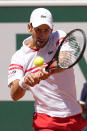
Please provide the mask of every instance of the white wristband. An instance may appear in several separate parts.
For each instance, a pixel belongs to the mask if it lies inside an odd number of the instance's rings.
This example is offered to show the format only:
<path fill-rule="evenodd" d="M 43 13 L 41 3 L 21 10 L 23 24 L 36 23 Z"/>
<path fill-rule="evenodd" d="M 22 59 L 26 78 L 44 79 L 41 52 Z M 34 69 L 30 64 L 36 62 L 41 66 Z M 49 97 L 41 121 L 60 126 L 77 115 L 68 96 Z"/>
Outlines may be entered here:
<path fill-rule="evenodd" d="M 21 78 L 19 82 L 19 86 L 22 88 L 25 88 L 23 86 L 24 78 L 25 77 Z"/>

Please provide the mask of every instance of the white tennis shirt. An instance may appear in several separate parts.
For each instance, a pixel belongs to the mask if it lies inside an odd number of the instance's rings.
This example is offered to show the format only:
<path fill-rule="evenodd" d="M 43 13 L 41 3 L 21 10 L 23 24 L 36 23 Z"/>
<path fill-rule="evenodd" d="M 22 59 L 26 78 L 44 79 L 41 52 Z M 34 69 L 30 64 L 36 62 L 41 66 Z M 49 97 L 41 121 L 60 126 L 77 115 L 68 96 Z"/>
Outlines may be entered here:
<path fill-rule="evenodd" d="M 39 84 L 38 84 L 33 87 L 29 87 L 30 91 L 31 91 L 33 96 L 35 100 L 35 111 L 39 113 L 43 113 L 47 114 L 51 116 L 60 117 L 66 117 L 74 115 L 81 113 L 81 109 L 79 104 L 77 102 L 76 95 L 76 91 L 74 73 L 73 68 L 69 69 L 67 69 L 67 70 L 61 73 L 52 74 L 49 78 L 45 80 L 41 80 Z M 45 47 L 37 51 L 34 50 L 27 47 L 27 45 L 32 38 L 31 36 L 23 41 L 23 46 L 12 56 L 11 63 L 9 67 L 8 74 L 8 86 L 10 86 L 10 83 L 15 80 L 17 79 L 21 79 L 24 76 L 32 72 L 34 73 L 38 71 L 39 68 L 34 66 L 33 62 L 36 57 L 39 56 L 43 57 L 45 60 L 45 64 L 49 62 L 55 53 L 56 50 L 58 45 L 65 35 L 66 35 L 65 32 L 64 32 L 60 30 L 57 31 L 52 33 Z"/>

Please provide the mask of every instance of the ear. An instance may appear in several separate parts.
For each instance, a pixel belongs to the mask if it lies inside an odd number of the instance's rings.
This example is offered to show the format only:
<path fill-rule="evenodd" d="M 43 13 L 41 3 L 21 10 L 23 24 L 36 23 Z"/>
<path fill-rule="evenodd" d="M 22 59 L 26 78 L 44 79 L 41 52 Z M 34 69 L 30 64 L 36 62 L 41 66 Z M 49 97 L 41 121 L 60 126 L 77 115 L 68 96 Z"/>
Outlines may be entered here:
<path fill-rule="evenodd" d="M 32 33 L 32 27 L 30 23 L 26 26 L 28 27 L 28 32 L 31 33 Z"/>

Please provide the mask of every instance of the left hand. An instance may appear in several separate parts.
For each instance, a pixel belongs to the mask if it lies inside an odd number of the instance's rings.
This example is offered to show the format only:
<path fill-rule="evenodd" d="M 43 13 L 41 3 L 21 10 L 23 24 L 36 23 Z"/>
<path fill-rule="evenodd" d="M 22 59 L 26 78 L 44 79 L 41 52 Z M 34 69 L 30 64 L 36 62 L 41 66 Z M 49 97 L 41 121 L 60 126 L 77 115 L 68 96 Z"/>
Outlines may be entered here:
<path fill-rule="evenodd" d="M 40 81 L 43 80 L 47 79 L 49 76 L 51 74 L 46 71 L 42 69 L 44 68 L 41 68 L 38 72 L 34 73 L 31 73 L 26 76 L 25 75 L 23 86 L 28 88 L 28 86 L 32 86 L 32 87 L 36 85 L 37 83 L 38 85 Z"/>

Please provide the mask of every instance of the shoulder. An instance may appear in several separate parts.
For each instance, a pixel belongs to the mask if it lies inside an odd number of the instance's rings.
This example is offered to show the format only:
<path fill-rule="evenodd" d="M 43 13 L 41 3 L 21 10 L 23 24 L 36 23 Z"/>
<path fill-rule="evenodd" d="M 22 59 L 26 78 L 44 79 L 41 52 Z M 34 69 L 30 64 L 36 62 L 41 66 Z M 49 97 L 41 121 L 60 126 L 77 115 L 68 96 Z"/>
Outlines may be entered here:
<path fill-rule="evenodd" d="M 11 64 L 18 64 L 24 66 L 26 66 L 32 59 L 37 53 L 38 52 L 34 51 L 26 46 L 27 45 L 23 45 L 19 50 L 14 53 L 11 60 Z"/>
<path fill-rule="evenodd" d="M 52 42 L 52 46 L 53 44 L 54 43 L 56 47 L 57 47 L 57 46 L 63 39 L 66 35 L 66 33 L 65 32 L 61 30 L 56 30 L 58 31 L 52 32 L 52 34 L 50 36 L 49 42 Z"/>
<path fill-rule="evenodd" d="M 20 48 L 20 49 L 13 54 L 11 61 L 11 63 L 15 63 L 14 64 L 16 63 L 19 64 L 23 64 L 25 61 L 26 63 L 27 57 L 26 58 L 27 54 L 23 49 L 23 47 Z"/>
<path fill-rule="evenodd" d="M 60 35 L 67 35 L 65 34 L 67 33 L 62 30 L 57 30 L 56 33 L 58 33 Z"/>
<path fill-rule="evenodd" d="M 57 37 L 62 37 L 63 35 L 63 37 L 67 34 L 62 30 L 58 30 L 54 32 L 53 31 L 52 36 Z"/>
<path fill-rule="evenodd" d="M 65 32 L 61 30 L 56 30 L 58 31 L 53 32 L 50 37 L 50 39 L 55 41 L 62 40 L 66 35 L 66 33 Z"/>
<path fill-rule="evenodd" d="M 12 57 L 12 59 L 18 59 L 23 57 L 24 55 L 24 54 L 21 50 L 20 48 L 19 50 L 14 53 Z"/>

